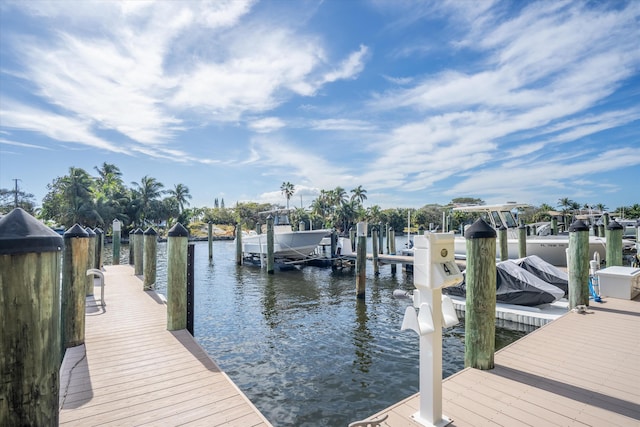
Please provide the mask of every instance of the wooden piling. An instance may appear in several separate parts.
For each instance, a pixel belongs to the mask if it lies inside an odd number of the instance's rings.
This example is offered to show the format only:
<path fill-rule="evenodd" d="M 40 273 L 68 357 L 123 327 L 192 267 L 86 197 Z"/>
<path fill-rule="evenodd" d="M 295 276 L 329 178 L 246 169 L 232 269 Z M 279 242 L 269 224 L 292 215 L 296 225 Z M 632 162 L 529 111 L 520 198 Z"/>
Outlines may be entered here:
<path fill-rule="evenodd" d="M 242 228 L 240 223 L 236 224 L 235 234 L 236 252 L 236 264 L 238 265 L 242 265 L 243 258 L 242 257 Z"/>
<path fill-rule="evenodd" d="M 185 329 L 187 325 L 187 264 L 188 232 L 179 222 L 168 231 L 167 248 L 167 329 L 171 331 Z"/>
<path fill-rule="evenodd" d="M 96 234 L 90 227 L 86 227 L 85 230 L 87 232 L 89 241 L 88 240 L 87 257 L 87 263 L 86 270 L 94 268 L 95 260 L 95 250 Z M 93 275 L 85 276 L 86 286 L 86 296 L 92 296 L 94 292 L 94 279 Z"/>
<path fill-rule="evenodd" d="M 144 271 L 144 233 L 142 229 L 138 228 L 135 232 L 134 255 L 134 274 L 138 276 L 143 275 Z"/>
<path fill-rule="evenodd" d="M 274 218 L 270 215 L 266 218 L 267 232 L 267 274 L 274 274 Z"/>
<path fill-rule="evenodd" d="M 569 226 L 569 253 L 567 262 L 568 282 L 568 290 L 569 308 L 573 309 L 580 305 L 589 305 L 589 290 L 588 286 L 589 274 L 589 228 L 582 220 L 576 220 Z"/>
<path fill-rule="evenodd" d="M 120 258 L 121 236 L 121 225 L 120 220 L 114 219 L 112 226 L 112 265 L 120 265 Z"/>
<path fill-rule="evenodd" d="M 213 258 L 213 236 L 212 223 L 208 221 L 208 258 L 210 262 Z"/>
<path fill-rule="evenodd" d="M 465 367 L 471 367 L 483 370 L 493 369 L 494 365 L 495 339 L 496 282 L 496 266 L 495 262 L 496 246 L 496 231 L 483 220 L 479 219 L 465 231 L 467 257 L 466 276 L 465 346 Z"/>
<path fill-rule="evenodd" d="M 366 281 L 366 253 L 367 231 L 367 222 L 360 222 L 357 224 L 356 267 L 356 297 L 359 299 L 365 299 Z"/>
<path fill-rule="evenodd" d="M 372 241 L 372 251 L 373 265 L 374 275 L 377 276 L 379 275 L 379 271 L 378 236 L 378 232 L 377 228 L 373 227 L 371 231 Z"/>
<path fill-rule="evenodd" d="M 330 254 L 331 260 L 331 265 L 332 269 L 336 269 L 337 260 L 336 262 L 337 250 L 337 245 L 338 239 L 337 232 L 335 228 L 333 228 L 332 227 L 330 236 L 331 240 Z"/>
<path fill-rule="evenodd" d="M 100 228 L 97 227 L 93 230 L 96 234 L 96 240 L 95 259 L 94 268 L 101 270 L 103 267 L 104 242 L 104 231 Z"/>
<path fill-rule="evenodd" d="M 143 260 L 143 269 L 144 273 L 143 282 L 143 290 L 146 291 L 155 289 L 156 278 L 157 274 L 157 232 L 150 226 L 143 234 L 144 251 Z"/>
<path fill-rule="evenodd" d="M 379 222 L 378 226 L 379 234 L 378 238 L 379 248 L 379 254 L 383 254 L 383 240 L 384 230 L 383 223 L 381 222 Z"/>
<path fill-rule="evenodd" d="M 0 405 L 0 426 L 57 426 L 59 419 L 59 371 L 61 362 L 60 351 L 60 264 L 63 241 L 62 237 L 20 208 L 16 208 L 0 219 L 0 326 Z"/>
<path fill-rule="evenodd" d="M 63 349 L 77 346 L 84 343 L 85 329 L 86 285 L 87 281 L 88 249 L 89 241 L 87 232 L 80 225 L 76 224 L 64 233 L 64 252 L 62 268 L 62 299 L 61 303 L 62 313 L 61 320 Z"/>
<path fill-rule="evenodd" d="M 557 217 L 555 216 L 553 216 L 551 220 L 551 235 L 558 235 L 558 230 Z"/>
<path fill-rule="evenodd" d="M 500 261 L 505 261 L 509 259 L 508 251 L 507 228 L 503 225 L 501 225 L 498 230 L 498 238 L 500 257 Z"/>
<path fill-rule="evenodd" d="M 593 224 L 592 228 L 593 230 L 593 234 L 595 237 L 599 237 L 599 226 L 597 224 Z"/>
<path fill-rule="evenodd" d="M 528 227 L 524 226 L 526 225 L 521 224 L 518 228 L 518 256 L 519 258 L 523 258 L 527 256 L 526 246 L 527 234 Z"/>
<path fill-rule="evenodd" d="M 138 229 L 134 229 L 129 233 L 128 238 L 129 242 L 128 247 L 129 250 L 128 255 L 128 264 L 132 266 L 134 266 L 134 272 L 135 270 L 135 244 L 136 236 L 135 231 Z"/>
<path fill-rule="evenodd" d="M 624 228 L 617 221 L 613 220 L 607 225 L 606 242 L 606 267 L 617 266 L 622 266 L 622 237 Z"/>
<path fill-rule="evenodd" d="M 395 230 L 391 227 L 390 226 L 388 230 L 388 234 L 389 254 L 392 255 L 396 255 L 395 236 Z M 395 263 L 391 263 L 391 274 L 396 274 L 397 269 L 397 265 Z"/>
<path fill-rule="evenodd" d="M 354 251 L 356 250 L 356 230 L 353 229 L 353 227 L 350 227 L 349 230 L 349 235 L 351 246 L 351 250 Z"/>

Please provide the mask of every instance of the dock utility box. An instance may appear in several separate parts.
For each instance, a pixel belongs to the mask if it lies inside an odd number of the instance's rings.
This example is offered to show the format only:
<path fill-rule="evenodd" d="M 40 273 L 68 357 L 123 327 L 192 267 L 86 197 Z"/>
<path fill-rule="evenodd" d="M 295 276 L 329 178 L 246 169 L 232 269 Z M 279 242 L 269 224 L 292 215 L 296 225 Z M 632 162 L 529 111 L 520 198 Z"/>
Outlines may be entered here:
<path fill-rule="evenodd" d="M 596 271 L 600 288 L 600 294 L 604 297 L 610 297 L 629 300 L 634 298 L 640 294 L 640 268 L 616 266 L 612 266 Z"/>

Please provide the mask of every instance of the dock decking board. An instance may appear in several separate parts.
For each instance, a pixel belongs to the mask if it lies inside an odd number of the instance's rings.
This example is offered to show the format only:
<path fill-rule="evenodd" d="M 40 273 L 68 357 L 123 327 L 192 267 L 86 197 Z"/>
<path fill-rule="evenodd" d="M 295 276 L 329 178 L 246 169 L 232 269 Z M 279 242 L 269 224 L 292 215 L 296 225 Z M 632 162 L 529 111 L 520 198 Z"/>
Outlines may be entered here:
<path fill-rule="evenodd" d="M 607 298 L 603 304 L 592 303 L 586 314 L 569 313 L 495 353 L 495 370 L 464 369 L 443 381 L 443 414 L 454 420 L 451 426 L 621 426 L 640 426 L 640 296 L 631 301 Z M 418 411 L 420 394 L 416 394 L 370 417 L 375 418 L 385 414 L 390 416 L 381 426 L 393 427 L 418 426 L 411 416 Z"/>
<path fill-rule="evenodd" d="M 107 266 L 105 273 L 105 311 L 98 307 L 87 307 L 85 345 L 68 350 L 61 371 L 60 426 L 135 426 L 139 425 L 154 426 L 190 425 L 213 426 L 272 426 L 220 369 L 186 330 L 170 332 L 166 330 L 166 306 L 159 301 L 154 293 L 142 291 L 142 280 L 134 275 L 132 266 Z"/>

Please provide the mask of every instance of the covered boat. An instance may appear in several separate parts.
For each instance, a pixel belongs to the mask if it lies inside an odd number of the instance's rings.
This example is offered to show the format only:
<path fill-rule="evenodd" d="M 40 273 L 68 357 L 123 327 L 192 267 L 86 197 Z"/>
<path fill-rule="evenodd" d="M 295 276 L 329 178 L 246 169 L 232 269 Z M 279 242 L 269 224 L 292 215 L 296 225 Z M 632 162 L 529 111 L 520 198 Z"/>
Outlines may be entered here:
<path fill-rule="evenodd" d="M 568 274 L 564 271 L 554 266 L 535 255 L 531 255 L 526 257 L 514 260 L 512 261 L 522 268 L 533 274 L 547 283 L 554 285 L 563 290 L 566 296 L 568 293 Z"/>
<path fill-rule="evenodd" d="M 496 301 L 500 303 L 527 306 L 534 306 L 552 303 L 558 300 L 564 296 L 565 292 L 558 287 L 546 282 L 532 273 L 522 268 L 511 260 L 496 263 L 497 278 L 496 283 Z M 456 296 L 466 297 L 466 284 L 464 281 L 459 285 L 441 289 L 443 293 Z"/>

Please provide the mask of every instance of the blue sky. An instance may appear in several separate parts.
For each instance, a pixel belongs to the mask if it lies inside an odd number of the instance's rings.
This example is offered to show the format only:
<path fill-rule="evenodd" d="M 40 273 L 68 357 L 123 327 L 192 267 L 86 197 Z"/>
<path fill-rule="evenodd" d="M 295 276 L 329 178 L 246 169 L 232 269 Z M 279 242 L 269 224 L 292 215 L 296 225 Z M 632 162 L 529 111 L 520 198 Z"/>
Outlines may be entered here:
<path fill-rule="evenodd" d="M 479 197 L 490 203 L 510 201 L 554 205 L 564 196 L 584 204 L 604 203 L 609 209 L 640 202 L 640 2 L 541 1 L 537 2 L 352 0 L 298 1 L 32 1 L 0 2 L 0 187 L 12 188 L 14 178 L 40 201 L 46 193 L 46 185 L 75 166 L 95 174 L 94 167 L 106 162 L 120 166 L 126 185 L 149 174 L 170 188 L 181 182 L 192 191 L 191 206 L 212 206 L 217 197 L 230 206 L 239 201 L 287 203 L 279 188 L 286 180 L 296 186 L 292 204 L 308 206 L 321 189 L 365 187 L 368 197 L 364 206 L 419 207 L 428 203 L 446 203 L 456 197 Z"/>

